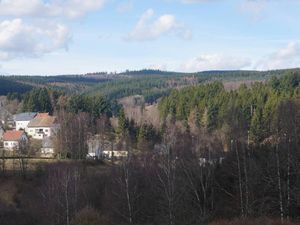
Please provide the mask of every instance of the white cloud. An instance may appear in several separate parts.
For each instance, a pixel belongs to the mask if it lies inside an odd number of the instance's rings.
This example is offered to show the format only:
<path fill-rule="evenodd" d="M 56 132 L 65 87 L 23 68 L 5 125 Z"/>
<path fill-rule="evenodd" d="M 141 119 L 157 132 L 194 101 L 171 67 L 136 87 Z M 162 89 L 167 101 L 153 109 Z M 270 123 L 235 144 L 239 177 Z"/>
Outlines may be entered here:
<path fill-rule="evenodd" d="M 69 31 L 64 25 L 45 22 L 45 23 L 38 25 L 33 25 L 25 24 L 22 19 L 15 19 L 11 20 L 7 20 L 0 23 L 0 59 L 5 60 L 12 59 L 18 57 L 37 57 L 50 52 L 60 49 L 67 49 L 71 36 Z"/>
<path fill-rule="evenodd" d="M 252 64 L 250 60 L 245 58 L 228 56 L 221 54 L 204 54 L 197 57 L 193 58 L 187 61 L 181 66 L 181 70 L 188 72 L 193 72 L 209 70 L 234 70 L 243 69 L 248 67 Z"/>
<path fill-rule="evenodd" d="M 133 30 L 131 31 L 125 39 L 132 41 L 145 41 L 154 40 L 164 35 L 171 34 L 178 36 L 185 39 L 190 39 L 192 35 L 191 31 L 182 23 L 178 22 L 175 16 L 170 14 L 166 14 L 159 17 L 153 20 L 154 14 L 153 9 L 148 9 L 140 18 Z"/>
<path fill-rule="evenodd" d="M 18 57 L 38 57 L 62 48 L 67 49 L 71 36 L 69 29 L 63 24 L 68 19 L 75 19 L 86 15 L 87 13 L 101 9 L 107 0 L 0 0 L 0 15 L 8 20 L 0 22 L 0 59 L 4 59 L 8 60 Z"/>
<path fill-rule="evenodd" d="M 99 10 L 105 4 L 106 0 L 64 0 L 66 1 L 58 0 L 53 0 L 45 2 L 46 1 L 40 0 L 0 0 L 0 16 L 7 16 L 22 17 L 26 16 L 35 17 L 61 17 L 76 18 L 84 15 L 89 12 Z"/>
<path fill-rule="evenodd" d="M 289 42 L 288 45 L 283 48 L 278 50 L 278 51 L 271 54 L 263 59 L 259 60 L 256 64 L 255 69 L 262 70 L 267 70 L 278 69 L 295 67 L 299 67 L 300 63 L 300 50 L 298 45 L 294 42 Z"/>

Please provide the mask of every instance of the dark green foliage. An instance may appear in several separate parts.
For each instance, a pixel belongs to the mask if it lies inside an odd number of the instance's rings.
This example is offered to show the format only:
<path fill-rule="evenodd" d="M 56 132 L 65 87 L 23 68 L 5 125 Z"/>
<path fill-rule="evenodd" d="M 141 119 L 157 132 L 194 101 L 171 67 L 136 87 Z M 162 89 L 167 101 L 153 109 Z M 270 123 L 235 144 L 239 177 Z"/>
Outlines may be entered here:
<path fill-rule="evenodd" d="M 120 109 L 118 120 L 118 126 L 116 131 L 117 135 L 121 138 L 124 137 L 129 134 L 129 121 L 126 119 L 125 114 L 123 109 L 124 108 Z"/>
<path fill-rule="evenodd" d="M 300 73 L 296 72 L 292 72 L 281 78 L 273 78 L 265 84 L 256 82 L 250 89 L 243 85 L 237 90 L 233 91 L 226 91 L 221 82 L 216 82 L 204 85 L 183 88 L 182 90 L 175 90 L 167 97 L 163 98 L 159 105 L 160 114 L 165 118 L 170 115 L 181 121 L 187 121 L 192 111 L 196 110 L 201 114 L 197 118 L 197 123 L 209 130 L 213 130 L 222 128 L 226 122 L 225 118 L 230 112 L 232 103 L 239 110 L 246 123 L 246 128 L 249 128 L 252 139 L 256 142 L 262 141 L 269 133 L 271 125 L 271 119 L 275 111 L 278 104 L 282 99 L 299 97 L 299 87 Z"/>
<path fill-rule="evenodd" d="M 30 91 L 33 87 L 33 86 L 22 84 L 21 82 L 15 81 L 11 79 L 8 77 L 0 77 L 0 95 L 6 95 L 10 93 L 24 93 Z"/>
<path fill-rule="evenodd" d="M 77 113 L 84 112 L 90 113 L 93 117 L 93 118 L 97 118 L 104 114 L 109 115 L 111 115 L 111 109 L 109 104 L 103 96 L 99 95 L 95 96 L 77 95 L 74 95 L 69 98 L 67 109 L 67 110 L 73 113 Z"/>
<path fill-rule="evenodd" d="M 118 99 L 124 97 L 134 95 L 142 95 L 145 97 L 145 101 L 151 103 L 155 102 L 159 98 L 166 95 L 170 92 L 170 88 L 167 83 L 167 79 L 164 77 L 153 76 L 149 78 L 148 77 L 138 78 L 131 78 L 116 80 L 98 85 L 94 88 L 92 90 L 90 93 L 92 95 L 99 93 L 106 96 L 110 100 Z"/>
<path fill-rule="evenodd" d="M 31 91 L 25 94 L 24 99 L 23 107 L 23 111 L 32 112 L 47 112 L 52 113 L 54 108 L 51 102 L 51 95 L 50 90 L 46 89 L 47 88 L 44 88 L 40 89 L 34 89 Z"/>

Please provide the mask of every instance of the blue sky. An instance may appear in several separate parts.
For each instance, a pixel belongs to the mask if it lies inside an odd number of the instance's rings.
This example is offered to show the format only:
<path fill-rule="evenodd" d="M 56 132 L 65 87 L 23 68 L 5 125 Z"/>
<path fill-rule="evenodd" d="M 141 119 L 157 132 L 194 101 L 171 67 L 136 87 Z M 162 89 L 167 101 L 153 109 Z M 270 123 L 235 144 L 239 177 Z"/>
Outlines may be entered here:
<path fill-rule="evenodd" d="M 120 71 L 144 68 L 191 72 L 207 70 L 224 69 L 250 69 L 263 70 L 298 67 L 300 63 L 300 51 L 299 47 L 300 31 L 300 1 L 296 0 L 83 0 L 0 0 L 0 74 L 72 74 L 102 71 Z"/>

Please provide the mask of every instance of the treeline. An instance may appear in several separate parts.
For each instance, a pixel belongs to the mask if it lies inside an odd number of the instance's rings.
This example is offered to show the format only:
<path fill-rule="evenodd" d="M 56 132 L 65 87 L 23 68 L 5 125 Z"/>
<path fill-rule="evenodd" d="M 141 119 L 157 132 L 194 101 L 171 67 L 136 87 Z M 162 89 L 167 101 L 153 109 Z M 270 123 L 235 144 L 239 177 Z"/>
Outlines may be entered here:
<path fill-rule="evenodd" d="M 38 85 L 46 85 L 50 83 L 64 83 L 83 84 L 93 84 L 107 81 L 110 79 L 104 79 L 102 80 L 98 78 L 94 77 L 87 76 L 81 75 L 68 75 L 48 76 L 28 76 L 24 75 L 22 76 L 9 76 L 7 77 L 9 80 L 27 83 L 30 83 Z"/>
<path fill-rule="evenodd" d="M 166 92 L 169 88 L 165 78 L 158 77 L 152 78 L 142 77 L 144 78 L 131 78 L 119 80 L 112 81 L 107 83 L 100 84 L 93 88 L 93 90 L 89 92 L 92 96 L 95 93 L 100 93 L 104 95 L 109 99 L 119 99 L 123 97 L 134 95 L 146 95 L 150 100 L 152 95 L 156 95 L 160 96 L 159 93 Z"/>
<path fill-rule="evenodd" d="M 284 69 L 282 70 L 258 71 L 245 70 L 225 71 L 206 71 L 195 73 L 194 76 L 204 79 L 209 80 L 214 80 L 233 81 L 254 80 L 265 81 L 263 80 L 268 80 L 273 77 L 281 77 L 286 75 L 290 73 L 299 73 L 300 69 Z"/>
<path fill-rule="evenodd" d="M 145 99 L 146 103 L 153 103 L 157 101 L 160 97 L 167 96 L 171 92 L 172 88 L 174 88 L 186 85 L 190 85 L 190 83 L 186 77 L 175 76 L 161 76 L 155 75 L 157 76 L 144 76 L 124 79 L 116 80 L 105 83 L 100 84 L 96 86 L 90 91 L 88 93 L 91 95 L 100 93 L 101 94 L 107 96 L 108 99 L 113 100 L 119 99 L 125 97 L 135 95 L 143 95 Z M 203 81 L 200 79 L 196 79 L 196 83 Z"/>
<path fill-rule="evenodd" d="M 41 112 L 58 113 L 62 111 L 71 112 L 69 113 L 78 114 L 82 112 L 89 113 L 93 118 L 97 118 L 104 114 L 110 116 L 115 112 L 119 110 L 117 103 L 113 102 L 110 104 L 102 95 L 89 96 L 82 94 L 78 94 L 68 95 L 63 92 L 45 88 L 38 88 L 19 96 L 21 95 L 16 94 L 12 94 L 8 95 L 8 100 L 16 99 L 20 99 L 23 103 L 23 112 Z"/>
<path fill-rule="evenodd" d="M 221 82 L 215 82 L 204 85 L 189 87 L 179 90 L 174 90 L 169 96 L 162 99 L 159 104 L 159 109 L 163 118 L 169 117 L 176 120 L 181 121 L 188 127 L 192 129 L 197 128 L 202 128 L 211 131 L 222 129 L 226 129 L 226 120 L 228 116 L 233 113 L 237 116 L 242 117 L 245 122 L 245 129 L 249 131 L 253 142 L 260 142 L 269 137 L 271 130 L 271 119 L 279 104 L 285 100 L 297 100 L 300 96 L 300 86 L 299 88 L 300 77 L 300 73 L 292 73 L 281 78 L 274 77 L 266 83 L 256 83 L 250 87 L 243 85 L 237 90 L 227 92 Z"/>

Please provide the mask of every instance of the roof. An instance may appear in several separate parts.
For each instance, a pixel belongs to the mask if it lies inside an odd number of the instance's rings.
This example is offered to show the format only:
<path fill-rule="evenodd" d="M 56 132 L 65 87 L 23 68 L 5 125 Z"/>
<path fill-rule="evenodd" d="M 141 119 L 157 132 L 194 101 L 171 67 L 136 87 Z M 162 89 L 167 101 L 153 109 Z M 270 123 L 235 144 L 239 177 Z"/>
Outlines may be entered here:
<path fill-rule="evenodd" d="M 38 116 L 34 118 L 34 119 L 30 121 L 27 127 L 52 127 L 54 124 L 56 120 L 56 117 L 52 116 L 47 115 L 49 116 L 45 117 L 38 117 Z"/>
<path fill-rule="evenodd" d="M 37 114 L 38 113 L 30 112 L 24 112 L 26 113 L 22 113 L 14 115 L 14 120 L 17 121 L 29 121 L 33 119 Z"/>
<path fill-rule="evenodd" d="M 49 117 L 49 113 L 38 113 L 36 116 L 36 117 L 41 118 L 45 118 Z"/>
<path fill-rule="evenodd" d="M 25 133 L 22 131 L 6 131 L 3 136 L 3 140 L 6 141 L 19 141 L 21 138 Z"/>

